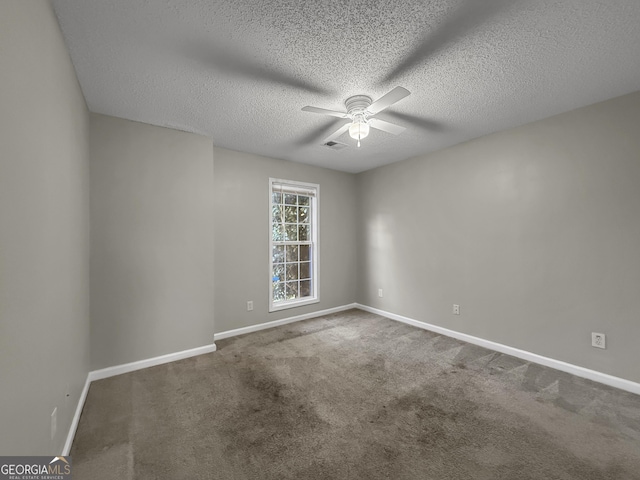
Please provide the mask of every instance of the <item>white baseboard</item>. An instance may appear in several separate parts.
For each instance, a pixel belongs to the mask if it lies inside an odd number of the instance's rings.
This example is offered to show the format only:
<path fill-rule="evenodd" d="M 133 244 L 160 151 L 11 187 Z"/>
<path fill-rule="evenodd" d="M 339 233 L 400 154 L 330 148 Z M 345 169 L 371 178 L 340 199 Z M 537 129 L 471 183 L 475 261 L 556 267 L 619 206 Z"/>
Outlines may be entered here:
<path fill-rule="evenodd" d="M 75 435 L 83 408 L 85 403 L 89 388 L 91 382 L 88 374 L 83 388 L 83 389 L 79 398 L 78 402 L 67 437 L 63 449 L 62 456 L 69 456 L 71 448 Z"/>
<path fill-rule="evenodd" d="M 213 344 L 173 353 L 160 356 L 138 361 L 97 370 L 89 372 L 89 381 L 98 380 L 138 370 L 171 362 L 199 355 L 210 353 L 216 351 L 216 346 L 214 342 Z"/>
<path fill-rule="evenodd" d="M 635 382 L 568 363 L 491 341 L 406 317 L 364 305 L 356 304 L 359 309 L 386 317 L 400 322 L 447 336 L 503 353 L 584 378 L 636 394 L 640 394 L 640 383 Z"/>
<path fill-rule="evenodd" d="M 64 447 L 62 455 L 67 456 L 70 451 L 91 382 L 134 371 L 216 351 L 216 345 L 214 343 L 209 345 L 143 360 L 106 368 L 89 372 L 82 392 L 80 396 Z M 214 341 L 234 336 L 262 330 L 303 320 L 339 312 L 358 307 L 356 303 L 346 305 L 265 323 L 222 332 L 214 335 Z"/>
<path fill-rule="evenodd" d="M 67 437 L 62 454 L 63 457 L 69 455 L 70 451 L 75 435 L 91 382 L 94 381 L 154 366 L 216 351 L 216 346 L 214 342 L 213 344 L 151 358 L 143 360 L 106 368 L 89 372 L 83 389 L 80 396 L 76 409 Z"/>
<path fill-rule="evenodd" d="M 364 305 L 356 304 L 359 309 L 417 327 L 470 343 L 525 360 L 568 373 L 629 392 L 640 395 L 640 383 L 593 370 L 576 365 L 522 350 L 488 340 L 434 325 L 400 315 Z"/>
<path fill-rule="evenodd" d="M 267 329 L 312 318 L 331 314 L 355 308 L 359 308 L 357 303 L 350 304 L 323 310 L 277 320 L 226 331 L 214 334 L 214 341 Z"/>

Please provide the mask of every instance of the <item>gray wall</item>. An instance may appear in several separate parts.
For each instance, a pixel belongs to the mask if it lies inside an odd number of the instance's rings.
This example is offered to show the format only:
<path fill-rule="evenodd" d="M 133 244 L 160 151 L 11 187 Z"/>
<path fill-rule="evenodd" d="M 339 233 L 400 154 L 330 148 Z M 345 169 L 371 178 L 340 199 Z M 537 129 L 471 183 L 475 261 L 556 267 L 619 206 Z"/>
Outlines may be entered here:
<path fill-rule="evenodd" d="M 355 238 L 356 206 L 355 175 L 218 148 L 214 148 L 215 188 L 215 256 L 216 260 L 215 297 L 216 333 L 353 303 L 356 289 L 356 249 Z M 320 184 L 320 238 L 319 303 L 268 313 L 269 301 L 269 185 L 268 181 L 270 177 Z M 248 300 L 254 301 L 254 311 L 248 312 L 246 306 Z"/>
<path fill-rule="evenodd" d="M 207 345 L 213 343 L 213 147 L 210 139 L 202 136 L 91 113 L 91 158 L 90 169 L 91 191 L 91 368 L 98 369 Z"/>
<path fill-rule="evenodd" d="M 434 154 L 369 171 L 358 176 L 361 210 L 358 302 L 381 309 L 639 382 L 640 374 L 637 342 L 640 332 L 640 98 L 639 92 L 462 144 Z M 607 350 L 590 347 L 590 331 L 607 333 Z M 453 302 L 461 305 L 461 316 L 451 315 Z M 377 298 L 377 288 L 383 288 L 384 298 Z"/>
<path fill-rule="evenodd" d="M 88 159 L 89 123 L 88 112 L 54 14 L 47 1 L 1 0 L 0 5 L 0 425 L 0 455 L 52 454 L 61 452 L 89 367 L 89 274 Z M 57 434 L 52 441 L 50 437 L 51 412 L 58 407 Z M 68 384 L 70 397 L 65 398 Z"/>

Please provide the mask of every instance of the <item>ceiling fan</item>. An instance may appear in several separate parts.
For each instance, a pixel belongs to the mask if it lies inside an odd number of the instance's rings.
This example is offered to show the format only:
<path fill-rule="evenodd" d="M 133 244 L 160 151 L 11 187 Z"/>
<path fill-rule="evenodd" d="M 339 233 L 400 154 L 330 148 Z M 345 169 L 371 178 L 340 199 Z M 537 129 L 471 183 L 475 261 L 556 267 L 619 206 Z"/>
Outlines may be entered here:
<path fill-rule="evenodd" d="M 357 146 L 360 147 L 360 140 L 366 137 L 369 133 L 370 127 L 396 135 L 402 133 L 406 128 L 373 117 L 380 112 L 411 94 L 408 90 L 402 87 L 396 87 L 373 103 L 371 98 L 365 95 L 356 95 L 349 98 L 345 102 L 346 112 L 342 112 L 309 106 L 304 106 L 301 110 L 309 112 L 328 115 L 352 120 L 342 126 L 335 132 L 323 140 L 323 144 L 333 141 L 348 130 L 351 137 L 357 140 Z"/>

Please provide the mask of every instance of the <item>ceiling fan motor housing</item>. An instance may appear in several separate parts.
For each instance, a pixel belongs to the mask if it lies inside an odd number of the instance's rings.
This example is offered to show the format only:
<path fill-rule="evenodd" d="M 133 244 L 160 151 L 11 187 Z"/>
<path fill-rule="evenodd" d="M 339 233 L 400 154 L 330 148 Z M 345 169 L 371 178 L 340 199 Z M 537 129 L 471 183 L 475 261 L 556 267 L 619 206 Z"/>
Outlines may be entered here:
<path fill-rule="evenodd" d="M 345 105 L 348 113 L 351 118 L 353 118 L 357 115 L 364 115 L 368 107 L 372 104 L 372 100 L 370 97 L 363 95 L 356 95 L 351 97 L 350 97 L 345 101 Z"/>

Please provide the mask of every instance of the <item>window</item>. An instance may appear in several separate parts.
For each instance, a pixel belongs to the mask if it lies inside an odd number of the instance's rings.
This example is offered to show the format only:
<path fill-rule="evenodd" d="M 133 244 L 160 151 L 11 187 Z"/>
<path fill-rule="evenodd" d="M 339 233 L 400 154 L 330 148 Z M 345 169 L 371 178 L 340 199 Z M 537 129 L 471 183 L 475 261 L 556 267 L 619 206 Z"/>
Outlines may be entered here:
<path fill-rule="evenodd" d="M 319 185 L 284 180 L 270 179 L 270 270 L 271 274 L 270 289 L 270 312 L 288 308 L 318 302 L 318 207 Z"/>

